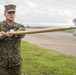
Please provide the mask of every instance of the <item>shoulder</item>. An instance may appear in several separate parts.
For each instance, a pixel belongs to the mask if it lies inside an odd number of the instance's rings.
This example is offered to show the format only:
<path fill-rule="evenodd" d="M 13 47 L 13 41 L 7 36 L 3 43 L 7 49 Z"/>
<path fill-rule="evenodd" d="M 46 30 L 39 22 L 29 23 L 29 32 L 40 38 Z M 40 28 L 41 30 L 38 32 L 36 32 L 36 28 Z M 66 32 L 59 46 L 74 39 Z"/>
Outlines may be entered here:
<path fill-rule="evenodd" d="M 5 25 L 4 21 L 0 21 L 0 28 L 1 28 Z"/>
<path fill-rule="evenodd" d="M 0 21 L 0 25 L 3 25 L 4 23 L 4 21 Z"/>
<path fill-rule="evenodd" d="M 24 28 L 24 25 L 20 23 L 15 22 L 15 25 L 19 27 L 19 26 L 23 26 Z"/>

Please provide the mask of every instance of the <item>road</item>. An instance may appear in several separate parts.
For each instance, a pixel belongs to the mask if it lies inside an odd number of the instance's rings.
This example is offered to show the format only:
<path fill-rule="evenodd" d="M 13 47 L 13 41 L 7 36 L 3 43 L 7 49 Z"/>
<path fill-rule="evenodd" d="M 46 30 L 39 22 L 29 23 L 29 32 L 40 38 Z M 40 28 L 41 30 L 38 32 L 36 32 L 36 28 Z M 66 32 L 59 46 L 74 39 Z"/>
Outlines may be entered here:
<path fill-rule="evenodd" d="M 46 33 L 42 33 L 32 34 L 27 34 L 22 40 L 29 42 L 38 46 L 53 50 L 58 52 L 62 52 L 61 53 L 69 55 L 74 56 L 76 57 L 76 37 L 73 36 L 72 33 L 58 32 L 50 32 Z"/>

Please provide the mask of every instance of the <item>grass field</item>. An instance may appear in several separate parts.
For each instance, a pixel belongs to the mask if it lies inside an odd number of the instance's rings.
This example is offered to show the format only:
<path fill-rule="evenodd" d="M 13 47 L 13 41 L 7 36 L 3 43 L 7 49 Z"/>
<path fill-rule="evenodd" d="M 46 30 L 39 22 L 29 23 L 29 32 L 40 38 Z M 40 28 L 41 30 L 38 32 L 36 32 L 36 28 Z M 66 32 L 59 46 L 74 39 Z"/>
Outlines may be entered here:
<path fill-rule="evenodd" d="M 76 75 L 76 57 L 75 57 L 64 55 L 60 53 L 47 49 L 41 48 L 26 42 L 22 42 L 21 45 L 21 50 L 22 48 L 21 52 L 23 60 L 22 69 L 23 74 L 21 75 Z"/>
<path fill-rule="evenodd" d="M 70 30 L 65 30 L 65 32 L 71 33 L 75 30 L 73 29 L 68 29 Z"/>

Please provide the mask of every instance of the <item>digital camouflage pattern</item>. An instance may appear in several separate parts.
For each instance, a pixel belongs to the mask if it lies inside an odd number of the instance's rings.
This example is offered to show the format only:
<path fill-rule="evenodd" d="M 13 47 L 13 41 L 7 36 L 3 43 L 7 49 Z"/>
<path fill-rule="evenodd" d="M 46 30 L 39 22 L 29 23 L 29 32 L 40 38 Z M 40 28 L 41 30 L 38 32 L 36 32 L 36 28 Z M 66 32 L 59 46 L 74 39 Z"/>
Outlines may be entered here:
<path fill-rule="evenodd" d="M 16 11 L 16 6 L 12 4 L 8 4 L 10 5 L 5 5 L 5 11 L 9 12 L 10 11 Z"/>
<path fill-rule="evenodd" d="M 8 67 L 0 67 L 0 75 L 21 75 L 21 65 L 16 65 L 18 66 Z"/>
<path fill-rule="evenodd" d="M 21 55 L 20 52 L 20 46 L 21 38 L 25 37 L 23 36 L 25 35 L 13 35 L 12 37 L 8 37 L 6 36 L 2 39 L 0 41 L 0 68 L 3 67 L 14 67 L 18 65 L 21 65 L 22 61 Z M 10 26 L 5 23 L 7 22 L 4 21 L 2 22 L 0 22 L 0 31 L 2 31 L 6 32 L 12 29 L 12 30 L 19 31 L 24 31 L 25 29 L 26 28 L 22 25 L 15 22 L 14 23 L 14 24 Z"/>

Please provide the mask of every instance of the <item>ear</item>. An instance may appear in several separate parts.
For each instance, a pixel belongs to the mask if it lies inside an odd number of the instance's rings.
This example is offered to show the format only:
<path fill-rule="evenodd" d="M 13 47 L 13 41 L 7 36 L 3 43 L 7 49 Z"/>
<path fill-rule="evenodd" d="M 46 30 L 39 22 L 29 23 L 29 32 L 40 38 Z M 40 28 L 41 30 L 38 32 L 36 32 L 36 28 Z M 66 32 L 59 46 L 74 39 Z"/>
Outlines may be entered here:
<path fill-rule="evenodd" d="M 4 15 L 5 17 L 5 12 Z"/>
<path fill-rule="evenodd" d="M 7 13 L 4 12 L 4 16 L 7 16 L 5 14 Z"/>

